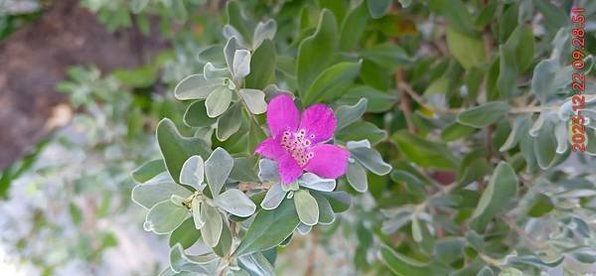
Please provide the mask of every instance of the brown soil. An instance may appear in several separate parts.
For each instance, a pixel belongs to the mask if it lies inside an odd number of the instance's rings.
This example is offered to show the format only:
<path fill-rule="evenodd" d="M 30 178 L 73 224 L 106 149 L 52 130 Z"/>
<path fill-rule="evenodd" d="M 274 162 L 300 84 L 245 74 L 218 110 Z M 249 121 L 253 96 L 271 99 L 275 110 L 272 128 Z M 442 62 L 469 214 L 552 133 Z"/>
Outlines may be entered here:
<path fill-rule="evenodd" d="M 67 68 L 73 65 L 95 65 L 105 72 L 117 68 L 134 68 L 144 63 L 143 59 L 147 59 L 166 47 L 166 41 L 154 35 L 148 37 L 140 35 L 137 29 L 126 29 L 110 34 L 91 12 L 79 6 L 77 0 L 59 0 L 49 7 L 38 20 L 23 27 L 6 39 L 0 42 L 0 170 L 5 168 L 21 156 L 41 139 L 49 134 L 55 125 L 50 119 L 57 110 L 64 110 L 56 107 L 67 102 L 64 94 L 56 92 L 55 87 L 58 82 L 64 79 Z"/>

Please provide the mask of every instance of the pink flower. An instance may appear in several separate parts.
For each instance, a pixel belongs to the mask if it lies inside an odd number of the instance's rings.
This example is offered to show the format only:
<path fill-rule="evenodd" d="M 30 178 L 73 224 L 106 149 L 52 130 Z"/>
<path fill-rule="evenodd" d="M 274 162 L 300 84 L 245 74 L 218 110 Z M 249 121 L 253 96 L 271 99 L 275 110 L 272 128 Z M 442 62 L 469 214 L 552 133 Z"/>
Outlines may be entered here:
<path fill-rule="evenodd" d="M 267 122 L 272 136 L 264 140 L 255 150 L 258 154 L 278 162 L 278 170 L 283 184 L 290 184 L 300 177 L 305 170 L 324 178 L 337 178 L 345 174 L 347 167 L 349 152 L 338 146 L 324 143 L 331 139 L 337 125 L 333 110 L 325 104 L 314 104 L 303 111 L 301 119 L 298 109 L 289 95 L 279 95 L 272 99 L 267 108 Z"/>

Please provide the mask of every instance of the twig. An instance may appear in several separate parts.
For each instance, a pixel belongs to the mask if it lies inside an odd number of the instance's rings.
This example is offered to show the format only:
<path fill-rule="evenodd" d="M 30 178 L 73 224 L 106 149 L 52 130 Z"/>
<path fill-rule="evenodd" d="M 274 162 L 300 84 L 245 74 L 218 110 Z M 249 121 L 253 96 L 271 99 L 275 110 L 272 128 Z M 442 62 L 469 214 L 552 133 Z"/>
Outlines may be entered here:
<path fill-rule="evenodd" d="M 404 82 L 403 71 L 402 69 L 398 69 L 395 76 L 396 85 L 396 89 L 398 96 L 400 99 L 400 106 L 404 115 L 409 132 L 414 133 L 417 131 L 413 123 L 411 118 L 412 112 L 410 105 L 409 96 L 408 98 L 407 93 L 401 84 Z"/>

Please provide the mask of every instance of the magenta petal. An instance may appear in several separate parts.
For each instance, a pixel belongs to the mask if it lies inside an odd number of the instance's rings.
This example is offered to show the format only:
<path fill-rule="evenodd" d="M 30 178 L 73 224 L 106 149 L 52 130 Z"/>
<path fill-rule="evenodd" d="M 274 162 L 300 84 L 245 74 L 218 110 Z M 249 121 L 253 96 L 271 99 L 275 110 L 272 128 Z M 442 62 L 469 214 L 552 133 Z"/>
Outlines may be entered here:
<path fill-rule="evenodd" d="M 346 150 L 337 146 L 328 144 L 321 144 L 312 148 L 313 158 L 309 161 L 305 167 L 305 170 L 324 178 L 332 178 L 334 179 L 340 177 L 346 173 L 348 162 L 349 152 Z"/>
<path fill-rule="evenodd" d="M 299 112 L 292 99 L 288 94 L 282 94 L 272 99 L 268 105 L 267 110 L 267 121 L 271 134 L 274 138 L 280 136 L 285 130 L 296 131 L 299 121 Z"/>
<path fill-rule="evenodd" d="M 285 151 L 281 146 L 280 143 L 273 138 L 268 138 L 264 140 L 256 147 L 255 152 L 267 158 L 276 160 L 281 156 L 287 153 Z"/>
<path fill-rule="evenodd" d="M 278 160 L 278 171 L 281 176 L 281 180 L 282 184 L 290 184 L 300 177 L 303 171 L 303 170 L 293 158 L 288 154 L 286 154 L 281 156 Z"/>
<path fill-rule="evenodd" d="M 302 117 L 300 124 L 300 129 L 304 129 L 307 133 L 307 137 L 315 144 L 321 142 L 329 140 L 332 136 L 335 130 L 337 125 L 335 115 L 332 109 L 326 105 L 322 104 L 316 104 L 309 107 L 303 112 Z"/>

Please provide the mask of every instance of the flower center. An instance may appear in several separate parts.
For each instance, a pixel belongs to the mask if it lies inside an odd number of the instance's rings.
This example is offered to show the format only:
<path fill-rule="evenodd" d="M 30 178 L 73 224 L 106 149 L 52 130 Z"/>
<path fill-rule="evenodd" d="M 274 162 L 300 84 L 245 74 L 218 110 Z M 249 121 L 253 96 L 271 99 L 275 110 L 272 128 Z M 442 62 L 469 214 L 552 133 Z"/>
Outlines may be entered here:
<path fill-rule="evenodd" d="M 289 131 L 284 131 L 282 138 L 281 145 L 293 158 L 301 167 L 304 167 L 308 162 L 314 155 L 312 151 L 310 151 L 310 147 L 312 143 L 310 139 L 306 138 L 306 133 L 304 129 L 302 129 L 297 132 L 293 133 Z"/>

